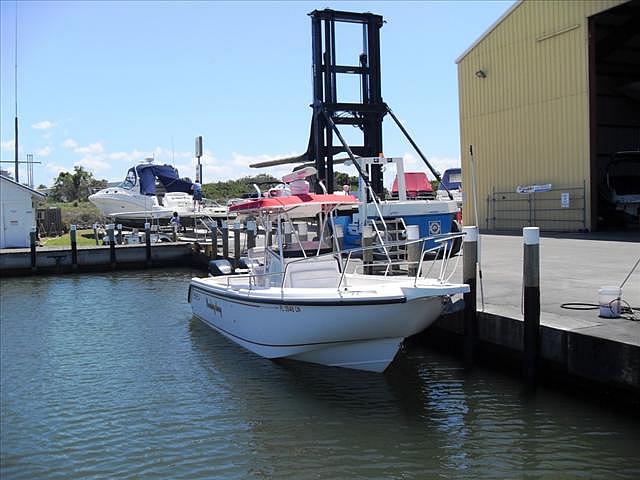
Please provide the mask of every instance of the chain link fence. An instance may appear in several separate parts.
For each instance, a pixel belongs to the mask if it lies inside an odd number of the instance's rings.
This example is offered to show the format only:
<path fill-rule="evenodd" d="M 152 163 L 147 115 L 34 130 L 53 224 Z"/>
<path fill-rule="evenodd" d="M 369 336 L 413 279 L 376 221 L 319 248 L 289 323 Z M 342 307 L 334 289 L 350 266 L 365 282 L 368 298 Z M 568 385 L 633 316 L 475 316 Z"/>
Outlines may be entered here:
<path fill-rule="evenodd" d="M 487 210 L 488 214 L 487 223 L 488 227 L 497 231 L 504 231 L 519 230 L 524 227 L 531 226 L 537 226 L 546 231 L 583 231 L 587 230 L 586 221 L 586 214 L 585 183 L 581 186 L 563 187 L 554 187 L 550 190 L 527 193 L 519 193 L 515 191 L 496 191 L 494 186 L 487 198 Z"/>

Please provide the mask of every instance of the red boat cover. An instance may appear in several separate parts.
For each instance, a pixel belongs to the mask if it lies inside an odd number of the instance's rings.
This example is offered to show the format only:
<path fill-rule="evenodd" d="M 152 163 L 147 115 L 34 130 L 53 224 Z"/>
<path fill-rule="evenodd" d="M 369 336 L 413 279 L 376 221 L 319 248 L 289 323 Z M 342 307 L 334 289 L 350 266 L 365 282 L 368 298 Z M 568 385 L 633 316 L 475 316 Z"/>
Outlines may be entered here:
<path fill-rule="evenodd" d="M 253 200 L 249 200 L 230 206 L 229 211 L 241 212 L 256 211 L 292 210 L 297 209 L 303 210 L 307 213 L 311 212 L 314 214 L 321 211 L 323 206 L 330 206 L 356 204 L 359 202 L 357 198 L 351 195 L 325 194 L 302 194 L 278 197 L 266 197 Z"/>
<path fill-rule="evenodd" d="M 427 177 L 426 173 L 422 172 L 404 172 L 405 180 L 405 185 L 407 196 L 414 197 L 421 192 L 433 192 L 432 187 Z M 391 192 L 397 194 L 398 190 L 398 186 L 397 177 L 394 180 Z"/>

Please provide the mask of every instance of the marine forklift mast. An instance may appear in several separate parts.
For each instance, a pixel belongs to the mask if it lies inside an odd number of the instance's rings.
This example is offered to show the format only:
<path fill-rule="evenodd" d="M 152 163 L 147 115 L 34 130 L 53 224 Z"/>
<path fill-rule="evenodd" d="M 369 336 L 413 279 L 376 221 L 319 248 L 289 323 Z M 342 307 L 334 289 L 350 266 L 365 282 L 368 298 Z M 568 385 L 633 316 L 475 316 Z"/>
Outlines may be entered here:
<path fill-rule="evenodd" d="M 351 157 L 375 157 L 383 152 L 382 122 L 387 110 L 381 94 L 380 45 L 380 29 L 383 24 L 383 19 L 380 15 L 339 11 L 327 9 L 315 10 L 309 14 L 312 21 L 313 103 L 313 115 L 308 159 L 314 162 L 320 178 L 330 193 L 334 191 L 333 172 L 334 155 L 345 152 Z M 362 52 L 359 56 L 357 65 L 337 65 L 336 60 L 336 43 L 335 26 L 337 22 L 359 24 L 362 29 Z M 337 87 L 337 75 L 358 75 L 361 88 L 361 98 L 359 103 L 346 103 L 341 101 Z M 383 179 L 380 165 L 371 165 L 370 178 L 365 170 L 359 172 L 372 188 L 378 197 L 383 197 Z M 348 125 L 358 127 L 362 134 L 362 145 L 348 146 L 339 132 L 338 125 Z M 339 142 L 334 146 L 334 136 L 338 137 Z M 321 186 L 317 185 L 316 192 L 320 193 Z"/>

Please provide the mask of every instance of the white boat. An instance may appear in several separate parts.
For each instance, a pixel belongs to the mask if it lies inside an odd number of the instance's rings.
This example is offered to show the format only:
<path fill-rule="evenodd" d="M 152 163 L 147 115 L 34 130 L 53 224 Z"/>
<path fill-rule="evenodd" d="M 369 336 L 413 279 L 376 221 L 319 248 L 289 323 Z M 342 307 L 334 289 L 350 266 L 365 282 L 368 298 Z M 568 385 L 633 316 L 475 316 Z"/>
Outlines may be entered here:
<path fill-rule="evenodd" d="M 130 168 L 123 182 L 116 186 L 105 188 L 89 196 L 89 200 L 99 209 L 102 214 L 110 218 L 116 223 L 122 223 L 128 225 L 136 225 L 151 220 L 167 220 L 172 216 L 173 212 L 177 212 L 183 224 L 192 224 L 197 216 L 214 219 L 223 219 L 228 217 L 228 207 L 206 200 L 199 206 L 195 205 L 191 194 L 193 183 L 180 179 L 178 172 L 175 168 L 169 165 L 154 164 L 151 158 L 147 161 Z M 161 185 L 163 192 L 158 192 Z"/>
<path fill-rule="evenodd" d="M 271 222 L 276 220 L 276 245 L 254 248 L 249 251 L 251 269 L 248 274 L 191 279 L 189 297 L 194 315 L 221 334 L 247 349 L 266 358 L 284 358 L 340 367 L 381 372 L 391 363 L 404 339 L 425 329 L 439 317 L 453 295 L 468 292 L 468 285 L 449 283 L 444 277 L 446 269 L 442 268 L 440 278 L 425 278 L 421 275 L 423 260 L 419 261 L 416 276 L 384 276 L 364 274 L 362 260 L 353 264 L 354 251 L 340 252 L 334 237 L 332 247 L 325 232 L 332 223 L 334 211 L 340 206 L 358 204 L 357 198 L 347 195 L 302 193 L 278 197 L 260 198 L 231 206 L 232 211 L 253 216 L 270 230 Z M 318 238 L 310 242 L 297 238 L 292 220 L 317 216 L 324 220 L 318 227 Z M 299 186 L 290 190 L 300 192 Z M 418 243 L 425 246 L 425 238 Z"/>

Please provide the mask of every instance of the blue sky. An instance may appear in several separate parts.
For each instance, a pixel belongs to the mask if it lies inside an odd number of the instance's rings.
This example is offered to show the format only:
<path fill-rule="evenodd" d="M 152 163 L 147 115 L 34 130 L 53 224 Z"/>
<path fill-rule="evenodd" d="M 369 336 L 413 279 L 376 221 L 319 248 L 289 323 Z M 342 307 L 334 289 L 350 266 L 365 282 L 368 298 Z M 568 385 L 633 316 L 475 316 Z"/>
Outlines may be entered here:
<path fill-rule="evenodd" d="M 20 157 L 31 152 L 40 164 L 34 167 L 34 183 L 50 185 L 59 172 L 81 164 L 99 179 L 120 180 L 132 164 L 152 154 L 160 162 L 176 164 L 182 176 L 195 176 L 194 137 L 204 137 L 204 182 L 224 180 L 262 171 L 281 176 L 291 167 L 266 170 L 248 169 L 248 163 L 304 152 L 308 139 L 312 99 L 310 10 L 328 8 L 353 11 L 368 11 L 382 15 L 386 22 L 381 31 L 382 89 L 383 97 L 439 171 L 460 163 L 456 58 L 512 5 L 513 1 L 475 1 L 407 2 L 96 2 L 18 1 L 18 102 Z M 16 2 L 1 1 L 1 68 L 0 89 L 2 160 L 13 160 L 14 78 Z M 405 156 L 411 170 L 425 170 L 389 117 L 384 122 L 384 147 L 387 156 Z M 338 63 L 356 64 L 360 46 L 359 28 L 349 25 L 337 30 Z M 1 166 L 13 174 L 12 163 Z M 27 179 L 23 166 L 19 177 Z M 355 138 L 346 128 L 344 136 Z"/>

